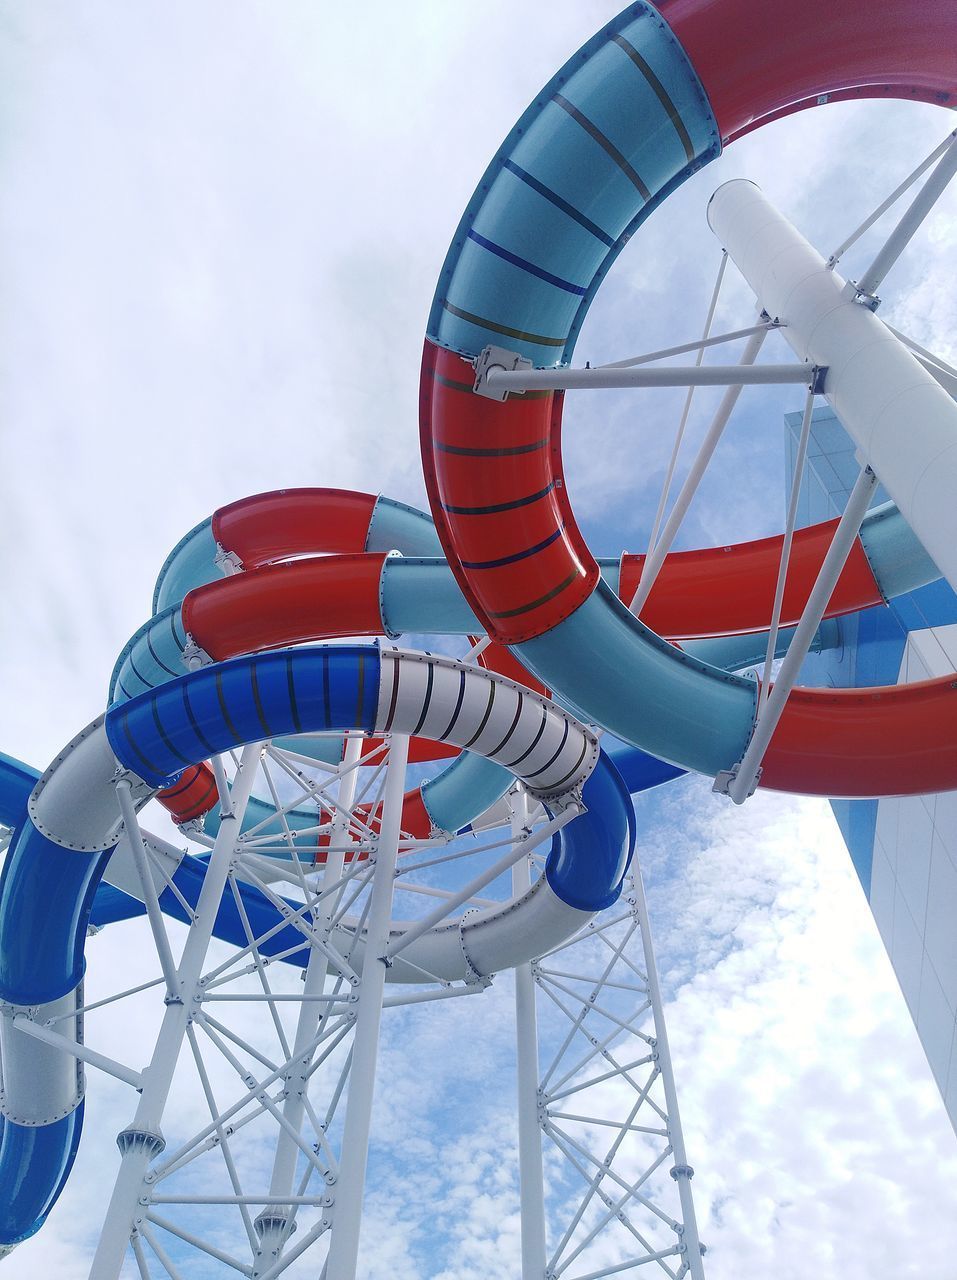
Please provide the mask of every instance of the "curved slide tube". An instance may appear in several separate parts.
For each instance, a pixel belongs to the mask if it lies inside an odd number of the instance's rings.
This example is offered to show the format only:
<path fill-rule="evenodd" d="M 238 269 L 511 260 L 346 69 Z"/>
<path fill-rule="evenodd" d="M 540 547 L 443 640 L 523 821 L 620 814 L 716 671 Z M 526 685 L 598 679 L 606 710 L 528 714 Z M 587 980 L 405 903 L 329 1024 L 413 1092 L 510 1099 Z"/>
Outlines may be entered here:
<path fill-rule="evenodd" d="M 571 805 L 583 812 L 555 835 L 542 878 L 522 897 L 422 935 L 395 963 L 389 977 L 404 982 L 419 980 L 417 961 L 447 980 L 460 980 L 522 962 L 556 945 L 617 897 L 634 845 L 634 816 L 625 784 L 591 732 L 550 701 L 496 675 L 450 660 L 369 645 L 270 652 L 202 668 L 115 708 L 72 740 L 34 788 L 0 882 L 0 1000 L 0 1051 L 3 1063 L 3 1138 L 0 1147 L 0 1187 L 13 1188 L 0 1219 L 0 1245 L 8 1246 L 36 1231 L 65 1182 L 79 1138 L 84 1073 L 76 1059 L 17 1030 L 17 1017 L 59 1017 L 63 1033 L 82 1041 L 82 1020 L 74 1012 L 82 1000 L 83 947 L 94 893 L 121 836 L 114 787 L 116 760 L 130 772 L 137 808 L 204 757 L 275 734 L 358 728 L 374 734 L 416 732 L 485 755 L 505 768 L 556 814 Z M 292 949 L 302 936 L 263 894 L 244 885 L 241 898 L 256 931 L 285 923 L 264 948 L 268 955 Z M 215 934 L 244 946 L 246 934 L 234 903 L 224 901 L 216 922 Z M 4 768 L 4 812 L 19 811 L 24 799 L 24 769 Z M 203 872 L 196 859 L 183 858 L 175 880 L 192 904 L 197 900 Z M 288 960 L 301 966 L 305 950 L 293 951 Z"/>
<path fill-rule="evenodd" d="M 169 680 L 182 671 L 188 643 L 215 660 L 309 640 L 420 631 L 467 634 L 477 626 L 442 560 L 389 556 L 369 544 L 403 543 L 399 552 L 438 547 L 431 517 L 402 504 L 368 494 L 326 489 L 296 489 L 260 495 L 225 506 L 181 540 L 163 566 L 154 599 L 161 610 L 127 643 L 112 673 L 110 699 L 112 704 Z M 463 830 L 500 798 L 512 779 L 493 763 L 470 753 L 461 755 L 450 767 L 406 795 L 403 828 L 420 838 Z M 196 765 L 159 796 L 180 823 L 202 817 L 208 835 L 218 829 L 218 799 L 210 769 Z M 273 804 L 253 797 L 243 825 L 282 835 L 287 827 L 304 850 L 316 854 L 314 835 L 297 838 L 296 831 L 316 828 L 314 810 L 290 811 L 270 828 Z M 675 768 L 637 752 L 629 768 L 640 790 L 677 777 Z M 545 692 L 502 647 L 481 656 L 481 664 Z M 341 758 L 341 745 L 325 738 L 306 743 L 300 738 L 288 745 L 322 758 Z M 416 741 L 418 759 L 441 757 L 440 745 Z M 389 585 L 387 573 L 398 564 L 416 571 L 401 577 L 398 592 Z M 398 627 L 383 621 L 383 613 L 395 606 Z M 221 565 L 243 570 L 223 579 Z"/>
<path fill-rule="evenodd" d="M 215 660 L 299 641 L 368 634 L 396 635 L 406 632 L 473 634 L 478 624 L 444 559 L 355 550 L 368 545 L 374 527 L 383 539 L 421 548 L 435 532 L 429 516 L 374 495 L 327 489 L 296 489 L 253 496 L 222 509 L 184 538 L 164 565 L 156 598 L 166 607 L 135 634 L 119 658 L 111 682 L 112 701 L 152 688 L 181 671 L 189 640 Z M 757 645 L 696 645 L 687 638 L 742 636 L 768 625 L 781 542 L 779 537 L 710 550 L 674 553 L 667 559 L 648 605 L 649 614 L 664 637 L 683 640 L 686 652 L 702 647 L 708 660 L 741 665 L 757 659 Z M 868 516 L 853 554 L 828 604 L 828 618 L 868 607 L 934 579 L 937 572 L 896 509 L 890 504 Z M 507 780 L 487 763 L 467 756 L 408 796 L 405 823 L 417 835 L 462 829 L 499 796 Z M 796 533 L 782 615 L 782 644 L 788 640 L 786 628 L 798 619 L 837 522 L 829 521 Z M 212 811 L 207 828 L 215 833 L 216 793 L 210 771 L 196 768 L 161 798 L 182 822 Z M 643 557 L 624 555 L 618 560 L 598 561 L 604 580 L 622 596 L 634 591 Z M 494 646 L 479 660 L 527 684 L 536 684 L 502 647 Z M 246 824 L 267 822 L 272 806 L 254 799 Z M 287 823 L 293 829 L 315 826 L 315 814 L 292 812 Z M 662 767 L 648 759 L 648 786 L 663 780 Z M 223 579 L 219 572 L 224 560 L 245 571 Z M 399 521 L 374 520 L 377 511 L 399 512 Z M 330 743 L 329 758 L 342 750 Z"/>
<path fill-rule="evenodd" d="M 713 776 L 741 759 L 755 715 L 756 686 L 678 653 L 623 608 L 585 545 L 567 500 L 560 451 L 561 394 L 515 395 L 503 403 L 473 393 L 473 362 L 488 345 L 506 348 L 542 367 L 567 362 L 591 298 L 625 241 L 678 184 L 717 154 L 722 142 L 783 111 L 840 94 L 896 93 L 953 102 L 957 76 L 946 53 L 957 37 L 957 8 L 934 4 L 916 20 L 914 6 L 894 0 L 815 1 L 790 17 L 758 0 L 675 0 L 659 14 L 648 4 L 634 4 L 595 36 L 542 91 L 495 156 L 459 226 L 440 278 L 425 343 L 421 388 L 421 450 L 430 500 L 446 556 L 482 625 L 581 714 L 654 755 Z M 761 785 L 813 794 L 856 796 L 912 794 L 957 787 L 957 692 L 950 678 L 915 685 L 859 691 L 794 691 L 764 761 Z M 841 38 L 850 30 L 867 30 L 868 41 Z M 781 22 L 795 28 L 795 41 L 782 37 Z M 762 41 L 775 51 L 761 64 Z"/>

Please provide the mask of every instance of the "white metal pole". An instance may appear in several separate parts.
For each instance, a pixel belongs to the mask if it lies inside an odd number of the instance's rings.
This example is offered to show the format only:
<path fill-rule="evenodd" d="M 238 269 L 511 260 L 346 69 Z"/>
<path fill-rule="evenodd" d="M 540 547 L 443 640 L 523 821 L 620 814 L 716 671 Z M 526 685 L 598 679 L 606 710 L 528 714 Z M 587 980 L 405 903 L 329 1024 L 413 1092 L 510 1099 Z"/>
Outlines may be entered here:
<path fill-rule="evenodd" d="M 393 958 L 444 919 L 456 907 L 463 905 L 522 858 L 530 853 L 584 811 L 577 800 L 572 800 L 535 833 L 524 838 L 521 849 L 516 849 L 511 843 L 507 852 L 496 862 L 488 867 L 462 889 L 449 895 L 441 905 L 404 931 L 389 943 L 386 952 L 387 958 Z"/>
<path fill-rule="evenodd" d="M 296 1133 L 302 1129 L 311 1053 L 306 1054 L 316 1035 L 320 1020 L 329 1006 L 314 997 L 323 995 L 328 969 L 328 954 L 313 946 L 310 951 L 303 987 L 303 1001 L 297 1025 L 291 1068 L 285 1079 L 286 1095 L 282 1116 Z M 333 817 L 328 842 L 330 846 L 323 874 L 323 886 L 327 891 L 338 883 L 343 875 L 346 845 L 350 843 L 348 814 L 353 806 L 358 778 L 357 765 L 361 756 L 362 738 L 354 733 L 346 738 L 342 764 L 344 771 L 338 794 L 339 807 Z M 252 1280 L 256 1280 L 278 1260 L 285 1239 L 290 1207 L 279 1205 L 265 1213 L 256 1221 L 261 1235 L 261 1246 L 253 1267 Z M 293 1195 L 299 1150 L 288 1129 L 279 1129 L 269 1192 L 271 1196 Z M 342 888 L 338 893 L 329 893 L 320 901 L 315 928 L 326 938 Z M 318 1195 L 326 1194 L 324 1185 Z"/>
<path fill-rule="evenodd" d="M 606 366 L 595 368 L 524 369 L 513 371 L 496 368 L 490 368 L 485 381 L 490 392 L 518 392 L 535 390 L 612 389 L 634 387 L 653 387 L 726 386 L 740 388 L 745 385 L 808 384 L 814 371 L 805 365 L 796 363 L 765 364 L 749 368 L 750 361 L 743 360 L 738 364 L 732 365 L 644 367 L 614 368 Z M 751 343 L 766 336 L 768 328 L 763 326 L 751 338 Z"/>
<path fill-rule="evenodd" d="M 384 792 L 382 820 L 377 847 L 366 936 L 339 1169 L 332 1217 L 331 1240 L 325 1271 L 326 1280 L 354 1280 L 357 1266 L 363 1195 L 368 1152 L 382 1006 L 387 964 L 385 953 L 389 935 L 409 741 L 406 735 L 393 735 Z"/>
<path fill-rule="evenodd" d="M 538 1037 L 534 979 L 530 962 L 515 968 L 517 1091 L 521 1224 L 522 1280 L 544 1280 L 547 1260 L 542 1137 L 540 1110 Z M 518 785 L 511 798 L 511 825 L 513 841 L 517 843 L 527 836 L 529 828 L 529 802 L 524 787 Z M 516 897 L 530 888 L 530 868 L 526 857 L 512 866 L 512 891 Z"/>
<path fill-rule="evenodd" d="M 116 784 L 116 793 L 128 839 L 141 884 L 148 918 L 169 995 L 173 995 L 176 988 L 176 971 L 163 918 L 149 864 L 147 851 L 136 813 L 130 781 L 124 775 Z"/>
<path fill-rule="evenodd" d="M 693 1280 L 704 1280 L 704 1270 L 691 1184 L 693 1170 L 688 1162 L 679 1112 L 673 1067 L 664 1016 L 652 936 L 640 869 L 636 858 L 633 862 L 630 876 L 641 935 L 646 973 L 649 999 L 651 1003 L 655 1029 L 655 1053 L 665 1095 L 669 1137 L 675 1163 L 671 1173 L 677 1184 L 683 1224 L 682 1243 L 684 1247 L 683 1259 Z"/>
<path fill-rule="evenodd" d="M 862 295 L 872 298 L 885 277 L 896 262 L 957 171 L 957 139 L 950 144 L 935 168 L 870 266 L 857 282 L 857 287 Z"/>
<path fill-rule="evenodd" d="M 827 369 L 822 392 L 940 571 L 954 587 L 957 580 L 957 405 L 919 362 L 868 307 L 858 303 L 855 286 L 846 284 L 753 183 L 735 179 L 716 190 L 708 209 L 709 224 L 754 291 L 760 305 L 783 322 L 781 333 L 799 358 Z"/>
<path fill-rule="evenodd" d="M 737 805 L 743 803 L 753 791 L 758 770 L 800 669 L 823 617 L 824 612 L 856 539 L 877 482 L 876 475 L 868 466 L 860 473 L 821 567 L 772 689 L 766 700 L 761 703 L 752 735 L 742 759 L 729 779 L 721 774 L 714 789 L 725 791 Z"/>
<path fill-rule="evenodd" d="M 952 131 L 936 149 L 932 152 L 907 177 L 832 254 L 828 260 L 828 267 L 834 267 L 844 254 L 917 180 L 957 139 L 957 131 Z"/>
<path fill-rule="evenodd" d="M 169 999 L 149 1067 L 144 1070 L 142 1094 L 132 1123 L 117 1138 L 123 1156 L 90 1274 L 91 1280 L 118 1280 L 133 1227 L 139 1214 L 139 1201 L 150 1160 L 164 1148 L 160 1125 L 185 1034 L 192 1016 L 198 1011 L 197 989 L 219 905 L 235 853 L 243 816 L 257 770 L 262 744 L 245 746 L 232 793 L 231 811 L 222 818 L 177 972 L 176 999 Z"/>
<path fill-rule="evenodd" d="M 685 515 L 740 395 L 743 383 L 728 387 L 666 521 L 659 538 L 644 562 L 638 587 L 630 604 L 631 611 L 637 616 L 645 603 L 663 563 L 673 543 Z M 767 335 L 767 328 L 750 336 L 739 363 L 744 367 L 752 366 Z M 806 382 L 807 376 L 806 369 L 803 376 Z"/>
<path fill-rule="evenodd" d="M 710 336 L 710 323 L 713 316 L 713 311 L 708 319 L 706 331 L 701 339 L 669 348 L 659 349 L 652 352 L 618 361 L 609 362 L 595 367 L 612 369 L 634 367 L 652 363 L 678 355 L 697 352 L 696 365 L 702 363 L 705 350 L 747 337 L 761 329 L 773 327 L 774 321 L 767 321 L 715 336 Z M 722 269 L 727 261 L 727 254 L 723 252 L 721 262 Z M 724 273 L 719 270 L 719 277 Z"/>
<path fill-rule="evenodd" d="M 763 671 L 764 684 L 761 697 L 763 702 L 770 690 L 770 679 L 773 661 L 776 654 L 779 628 L 791 551 L 810 433 L 814 399 L 813 393 L 809 391 L 806 401 L 796 455 L 778 574 L 775 589 Z"/>

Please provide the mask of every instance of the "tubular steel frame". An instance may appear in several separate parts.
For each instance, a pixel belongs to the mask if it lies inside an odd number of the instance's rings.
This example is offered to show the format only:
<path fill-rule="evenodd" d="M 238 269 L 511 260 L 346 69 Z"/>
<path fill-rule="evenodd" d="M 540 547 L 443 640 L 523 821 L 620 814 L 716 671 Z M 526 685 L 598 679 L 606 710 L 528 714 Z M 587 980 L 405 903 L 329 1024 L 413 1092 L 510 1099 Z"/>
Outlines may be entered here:
<path fill-rule="evenodd" d="M 478 892 L 509 871 L 511 893 L 524 891 L 546 863 L 537 846 L 578 812 L 574 806 L 553 819 L 516 784 L 510 795 L 508 829 L 458 842 L 413 839 L 399 828 L 409 740 L 393 735 L 375 757 L 360 757 L 362 734 L 349 734 L 339 767 L 311 762 L 317 781 L 294 756 L 268 743 L 251 745 L 218 768 L 224 817 L 215 839 L 190 831 L 211 849 L 205 884 L 177 960 L 175 938 L 159 908 L 153 872 L 159 864 L 142 832 L 126 776 L 117 777 L 116 793 L 140 875 L 160 976 L 82 1006 L 84 1015 L 134 997 L 164 1001 L 156 1043 L 143 1071 L 61 1037 L 55 1026 L 18 1018 L 19 1028 L 122 1080 L 141 1094 L 132 1121 L 119 1135 L 120 1167 L 91 1272 L 92 1280 L 117 1280 L 129 1254 L 140 1278 L 193 1275 L 200 1259 L 254 1280 L 273 1280 L 314 1248 L 316 1274 L 327 1280 L 352 1280 L 356 1272 L 380 1018 L 391 1007 L 483 993 L 492 980 L 387 987 L 389 935 L 393 894 L 440 896 L 432 921 L 499 901 Z M 598 1278 L 647 1261 L 671 1277 L 703 1275 L 640 877 L 633 867 L 622 899 L 552 954 L 515 972 L 517 1103 L 523 1280 Z M 286 859 L 266 858 L 259 827 L 240 833 L 245 804 L 256 786 L 268 791 L 281 814 L 309 798 L 334 817 L 321 828 L 329 845 L 322 870 L 305 861 L 287 824 L 282 836 Z M 278 906 L 309 952 L 301 977 L 260 950 L 272 932 L 255 936 L 238 891 L 242 881 L 254 885 Z M 411 875 L 505 847 L 505 853 L 456 891 L 415 883 Z M 208 1119 L 190 1133 L 175 1132 L 175 1099 L 191 1064 Z M 247 941 L 229 949 L 211 937 L 221 894 L 238 905 Z M 330 943 L 331 929 L 348 915 L 364 936 L 365 967 Z M 302 906 L 294 910 L 270 885 L 281 878 L 299 888 Z M 628 1115 L 623 1122 L 607 1111 L 610 1096 Z M 232 1214 L 234 1240 L 226 1241 L 227 1214 Z M 560 1100 L 575 1097 L 574 1115 Z"/>

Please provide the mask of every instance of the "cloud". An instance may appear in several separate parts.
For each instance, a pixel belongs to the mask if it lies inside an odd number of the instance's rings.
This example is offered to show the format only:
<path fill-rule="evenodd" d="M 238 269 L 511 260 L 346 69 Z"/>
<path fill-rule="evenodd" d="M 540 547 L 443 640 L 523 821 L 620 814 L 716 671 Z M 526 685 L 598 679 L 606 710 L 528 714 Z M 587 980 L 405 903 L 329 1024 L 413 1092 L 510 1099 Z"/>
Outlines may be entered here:
<path fill-rule="evenodd" d="M 6 304 L 0 340 L 0 469 L 5 479 L 0 565 L 7 605 L 0 635 L 2 749 L 42 765 L 102 706 L 113 657 L 147 614 L 155 574 L 176 539 L 221 503 L 267 488 L 295 484 L 355 486 L 423 503 L 415 425 L 418 358 L 427 309 L 449 237 L 490 154 L 544 81 L 618 5 L 536 2 L 517 21 L 514 6 L 377 6 L 359 28 L 351 10 L 302 3 L 167 5 L 162 24 L 145 21 L 142 7 L 55 2 L 6 15 L 0 51 L 8 91 L 0 236 Z M 842 1273 L 848 1277 L 946 1275 L 953 1270 L 955 1144 L 901 998 L 825 807 L 762 794 L 732 811 L 691 780 L 640 803 L 641 848 L 659 947 L 685 1125 L 712 1279 Z M 487 995 L 387 1018 L 365 1232 L 369 1280 L 400 1274 L 456 1280 L 516 1275 L 518 1246 L 508 978 Z M 578 353 L 597 362 L 691 338 L 701 326 L 718 257 L 703 206 L 718 181 L 749 175 L 827 252 L 945 132 L 943 116 L 925 105 L 833 105 L 754 134 L 685 186 L 630 244 L 594 304 Z M 587 537 L 605 555 L 644 546 L 681 394 L 569 396 L 565 442 L 568 482 Z M 683 531 L 684 545 L 718 544 L 778 530 L 783 502 L 780 417 L 797 399 L 747 392 Z M 117 1158 L 113 1136 L 133 1112 L 131 1091 L 90 1071 L 87 1127 L 74 1175 L 47 1228 L 4 1263 L 10 1280 L 84 1275 Z M 888 281 L 886 313 L 923 343 L 948 342 L 955 320 L 940 261 L 953 250 L 951 199 Z M 90 944 L 90 990 L 133 979 L 147 963 L 138 924 L 107 930 Z M 159 1009 L 143 1005 L 88 1021 L 95 1048 L 142 1059 Z M 185 1076 L 167 1122 L 170 1139 L 204 1123 L 204 1102 Z M 745 324 L 752 302 L 730 271 L 717 327 Z M 682 468 L 699 441 L 715 396 L 698 396 Z M 572 1192 L 551 1152 L 557 1214 Z M 250 1131 L 236 1146 L 255 1169 L 263 1161 Z M 233 1083 L 222 1061 L 212 1067 L 217 1092 Z"/>

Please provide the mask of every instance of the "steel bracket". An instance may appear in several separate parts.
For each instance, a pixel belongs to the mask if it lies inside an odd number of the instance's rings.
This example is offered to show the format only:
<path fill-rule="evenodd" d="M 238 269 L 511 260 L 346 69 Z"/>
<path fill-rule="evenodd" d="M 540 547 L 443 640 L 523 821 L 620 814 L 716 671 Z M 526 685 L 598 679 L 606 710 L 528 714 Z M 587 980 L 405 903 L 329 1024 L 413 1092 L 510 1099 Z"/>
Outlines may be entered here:
<path fill-rule="evenodd" d="M 473 389 L 476 394 L 498 401 L 505 402 L 509 393 L 506 389 L 498 390 L 489 387 L 487 379 L 490 372 L 497 370 L 506 371 L 530 370 L 533 366 L 531 360 L 515 352 L 505 348 L 489 345 L 480 353 L 475 362 L 476 375 Z"/>

